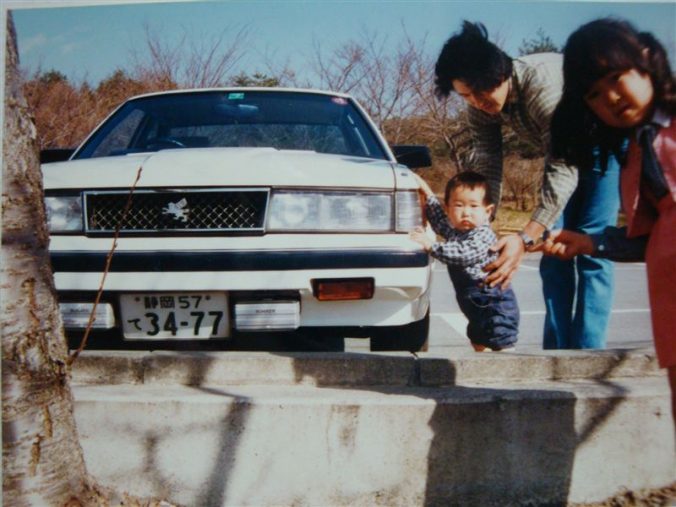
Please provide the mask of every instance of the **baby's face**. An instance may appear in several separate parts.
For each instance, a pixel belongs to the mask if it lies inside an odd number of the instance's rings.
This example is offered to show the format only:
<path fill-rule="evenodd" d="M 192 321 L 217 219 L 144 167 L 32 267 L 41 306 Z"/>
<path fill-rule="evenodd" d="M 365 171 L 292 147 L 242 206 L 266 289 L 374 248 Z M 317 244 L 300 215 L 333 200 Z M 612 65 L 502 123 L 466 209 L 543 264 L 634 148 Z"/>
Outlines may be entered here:
<path fill-rule="evenodd" d="M 466 186 L 459 186 L 452 191 L 449 199 L 446 204 L 448 217 L 453 227 L 463 232 L 465 232 L 485 224 L 489 222 L 493 209 L 493 205 L 484 204 L 485 190 L 479 186 L 472 189 Z"/>

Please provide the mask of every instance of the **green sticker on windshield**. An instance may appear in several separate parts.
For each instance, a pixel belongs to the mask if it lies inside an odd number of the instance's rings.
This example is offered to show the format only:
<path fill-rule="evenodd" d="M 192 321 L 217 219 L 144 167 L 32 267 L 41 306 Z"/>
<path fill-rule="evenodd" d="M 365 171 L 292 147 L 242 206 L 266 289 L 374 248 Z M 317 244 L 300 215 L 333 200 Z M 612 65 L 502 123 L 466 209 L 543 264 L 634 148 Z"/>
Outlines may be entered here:
<path fill-rule="evenodd" d="M 239 92 L 235 93 L 229 93 L 228 98 L 228 100 L 243 100 L 245 96 L 246 95 L 242 92 Z"/>

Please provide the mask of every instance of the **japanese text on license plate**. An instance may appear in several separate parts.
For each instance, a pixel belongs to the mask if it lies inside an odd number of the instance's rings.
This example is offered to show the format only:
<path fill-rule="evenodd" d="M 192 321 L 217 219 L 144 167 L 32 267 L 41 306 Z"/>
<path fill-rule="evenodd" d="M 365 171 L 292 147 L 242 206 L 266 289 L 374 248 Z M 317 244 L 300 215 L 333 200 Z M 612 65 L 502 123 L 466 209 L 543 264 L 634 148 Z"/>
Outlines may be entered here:
<path fill-rule="evenodd" d="M 120 305 L 123 323 L 123 332 L 126 339 L 203 339 L 229 336 L 229 327 L 227 308 L 227 298 L 225 293 L 148 293 L 146 294 L 125 294 L 120 297 Z"/>

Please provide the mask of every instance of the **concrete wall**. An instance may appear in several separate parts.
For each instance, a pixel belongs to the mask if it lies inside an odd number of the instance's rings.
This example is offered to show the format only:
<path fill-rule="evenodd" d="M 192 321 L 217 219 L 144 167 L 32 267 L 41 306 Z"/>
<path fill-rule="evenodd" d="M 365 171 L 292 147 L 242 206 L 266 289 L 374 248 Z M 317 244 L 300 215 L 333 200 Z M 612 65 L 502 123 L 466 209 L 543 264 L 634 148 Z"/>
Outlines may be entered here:
<path fill-rule="evenodd" d="M 139 495 L 159 495 L 188 506 L 292 505 L 297 506 L 442 506 L 538 505 L 601 500 L 625 489 L 665 486 L 676 479 L 676 460 L 667 381 L 649 351 L 608 351 L 599 353 L 561 352 L 509 355 L 468 355 L 452 361 L 427 355 L 418 360 L 409 355 L 214 353 L 207 354 L 147 353 L 90 353 L 81 358 L 74 371 L 76 416 L 89 471 L 103 483 Z"/>

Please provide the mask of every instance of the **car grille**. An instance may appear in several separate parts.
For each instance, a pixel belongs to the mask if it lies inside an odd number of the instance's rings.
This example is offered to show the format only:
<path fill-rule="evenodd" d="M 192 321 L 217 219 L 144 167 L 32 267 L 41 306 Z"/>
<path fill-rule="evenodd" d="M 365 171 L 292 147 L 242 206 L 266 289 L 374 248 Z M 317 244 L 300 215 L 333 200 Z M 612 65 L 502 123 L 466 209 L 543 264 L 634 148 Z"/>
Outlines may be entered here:
<path fill-rule="evenodd" d="M 164 190 L 156 191 L 138 190 L 133 193 L 130 210 L 120 228 L 120 235 L 138 235 L 144 233 L 172 232 L 181 233 L 226 232 L 254 232 L 263 230 L 269 192 L 265 190 Z M 85 197 L 87 232 L 107 234 L 113 233 L 121 219 L 129 196 L 129 191 L 110 191 L 108 192 L 86 192 Z"/>

